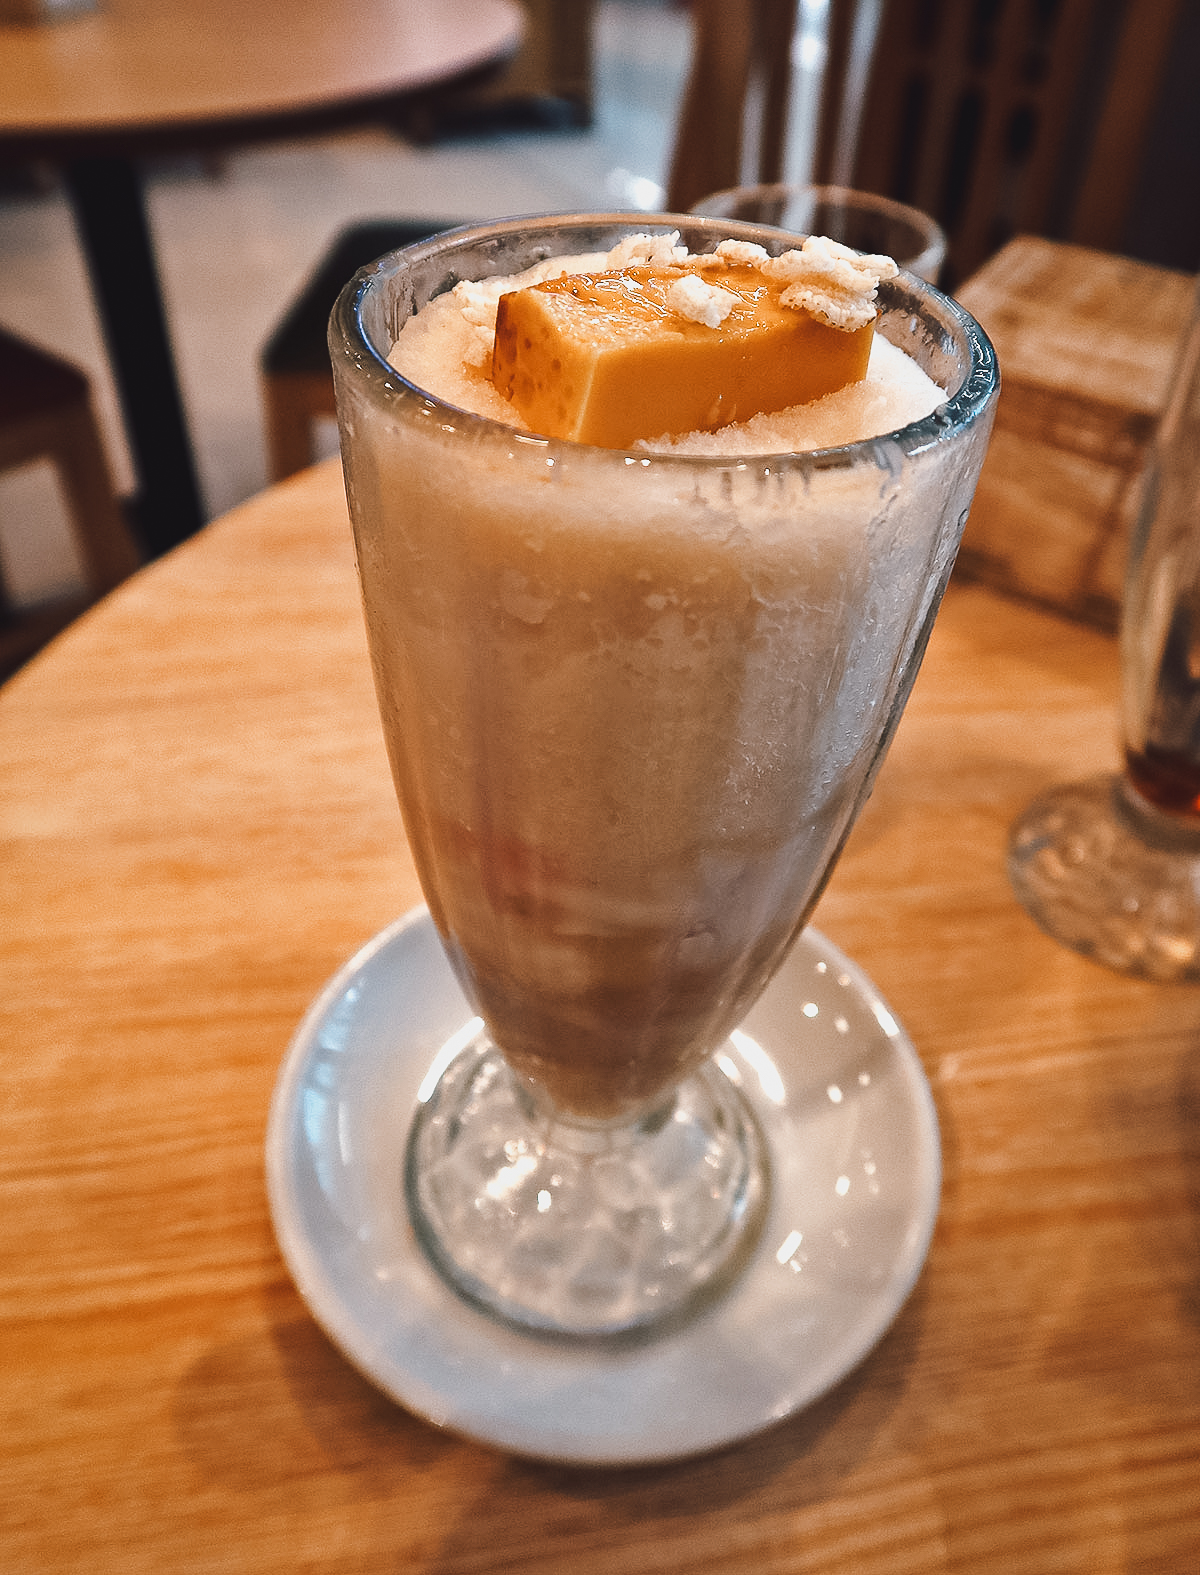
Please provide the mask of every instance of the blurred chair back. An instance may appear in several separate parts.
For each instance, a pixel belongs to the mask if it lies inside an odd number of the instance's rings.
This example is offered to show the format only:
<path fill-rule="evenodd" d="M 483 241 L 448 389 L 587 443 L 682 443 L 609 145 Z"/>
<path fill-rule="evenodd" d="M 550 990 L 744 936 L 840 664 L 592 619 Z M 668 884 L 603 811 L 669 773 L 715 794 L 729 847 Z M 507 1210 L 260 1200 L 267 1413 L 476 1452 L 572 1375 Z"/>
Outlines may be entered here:
<path fill-rule="evenodd" d="M 45 460 L 57 473 L 81 567 L 83 588 L 30 607 L 11 601 L 0 561 L 0 681 L 7 677 L 80 613 L 136 570 L 142 559 L 114 490 L 86 375 L 76 366 L 0 329 L 0 473 Z"/>
<path fill-rule="evenodd" d="M 849 183 L 897 197 L 935 215 L 950 237 L 945 278 L 950 286 L 969 275 L 1016 233 L 1047 235 L 1108 250 L 1118 247 L 1179 8 L 1179 0 L 1127 0 L 1123 8 L 1105 0 L 885 0 L 849 167 Z M 839 157 L 826 125 L 817 161 Z"/>
<path fill-rule="evenodd" d="M 1182 0 L 830 0 L 827 15 L 827 62 L 821 80 L 812 180 L 878 192 L 922 209 L 938 220 L 950 239 L 943 282 L 953 289 L 1017 232 L 1045 235 L 1107 249 L 1118 247 L 1134 191 L 1150 119 L 1169 54 Z M 767 0 L 722 9 L 698 0 L 692 75 L 680 119 L 669 204 L 687 208 L 702 195 L 703 163 L 683 150 L 690 143 L 726 150 L 710 163 L 709 189 L 778 175 L 746 170 L 741 127 L 756 61 L 770 63 L 768 35 L 798 9 Z M 764 145 L 757 153 L 763 172 L 782 164 L 791 76 L 775 63 L 762 80 Z M 727 105 L 737 81 L 743 84 L 736 126 Z M 723 95 L 702 102 L 719 77 Z M 776 103 L 785 77 L 783 108 Z"/>
<path fill-rule="evenodd" d="M 792 43 L 798 12 L 798 0 L 691 0 L 692 28 L 691 63 L 677 125 L 667 187 L 667 209 L 683 213 L 708 194 L 743 183 L 758 184 L 782 179 L 792 77 Z M 752 104 L 759 109 L 757 135 L 750 124 Z"/>

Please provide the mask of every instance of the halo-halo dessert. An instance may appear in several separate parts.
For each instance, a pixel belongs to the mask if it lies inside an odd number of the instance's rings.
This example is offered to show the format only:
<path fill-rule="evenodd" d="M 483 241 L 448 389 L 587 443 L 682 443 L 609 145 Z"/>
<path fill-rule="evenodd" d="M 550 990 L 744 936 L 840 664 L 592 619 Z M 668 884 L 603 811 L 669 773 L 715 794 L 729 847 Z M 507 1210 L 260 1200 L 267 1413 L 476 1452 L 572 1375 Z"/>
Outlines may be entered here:
<path fill-rule="evenodd" d="M 430 1254 L 461 1291 L 509 1319 L 562 1332 L 613 1333 L 660 1321 L 717 1292 L 752 1248 L 769 1204 L 768 1168 L 748 1109 L 712 1055 L 769 981 L 812 909 L 898 718 L 952 560 L 985 444 L 995 365 L 970 319 L 924 287 L 868 267 L 870 346 L 864 375 L 816 399 L 690 435 L 671 430 L 669 374 L 653 406 L 668 418 L 609 447 L 546 434 L 504 395 L 506 355 L 494 333 L 502 299 L 583 272 L 588 287 L 541 290 L 555 305 L 588 303 L 606 276 L 693 280 L 680 339 L 722 334 L 704 318 L 736 270 L 782 273 L 796 263 L 768 256 L 770 232 L 698 221 L 648 221 L 587 217 L 503 224 L 447 237 L 380 263 L 344 294 L 331 329 L 349 497 L 381 716 L 409 841 L 446 954 L 484 1026 L 421 1106 L 408 1152 L 409 1208 Z M 819 261 L 833 286 L 863 265 L 834 251 Z M 565 401 L 564 420 L 589 419 L 590 395 Z M 716 264 L 687 261 L 735 241 Z M 782 307 L 819 322 L 807 304 Z"/>
<path fill-rule="evenodd" d="M 621 1114 L 670 1084 L 737 1022 L 792 932 L 805 889 L 843 810 L 812 775 L 860 749 L 873 670 L 855 672 L 843 590 L 863 569 L 857 537 L 832 514 L 780 533 L 774 513 L 746 500 L 736 533 L 725 510 L 679 507 L 673 476 L 631 515 L 590 485 L 523 489 L 505 507 L 503 469 L 463 478 L 477 502 L 431 462 L 437 501 L 411 472 L 393 476 L 397 495 L 423 494 L 403 528 L 427 562 L 437 537 L 453 566 L 438 587 L 423 586 L 420 607 L 398 573 L 368 616 L 389 635 L 404 608 L 404 654 L 388 640 L 387 693 L 410 690 L 410 675 L 436 663 L 437 682 L 405 697 L 398 772 L 419 869 L 430 871 L 431 907 L 498 1042 L 568 1110 L 591 1117 Z M 736 282 L 752 299 L 744 313 L 777 357 L 797 350 L 790 317 L 819 361 L 771 384 L 766 403 L 782 402 L 781 387 L 818 389 L 859 436 L 878 278 L 896 265 L 820 247 L 804 305 L 780 306 L 777 279 L 799 271 L 747 242 L 726 242 L 704 258 L 688 255 L 673 236 L 629 236 L 606 255 L 551 259 L 517 278 L 461 283 L 406 323 L 389 357 L 412 380 L 536 431 L 526 411 L 502 395 L 528 361 L 540 369 L 554 357 L 504 349 L 503 324 L 531 320 L 530 300 L 576 308 L 549 348 L 624 362 L 607 386 L 620 391 L 656 356 L 660 399 L 622 448 L 736 442 L 735 427 L 666 433 L 654 423 L 702 349 L 738 389 L 745 422 L 763 415 L 743 379 L 745 329 L 731 347 L 718 326 L 636 303 L 649 279 Z M 932 410 L 944 393 L 898 351 L 873 384 L 886 407 L 872 412 L 885 431 Z M 845 649 L 839 702 L 809 694 L 804 678 L 817 651 Z M 562 427 L 610 428 L 624 413 L 579 387 Z M 468 739 L 451 716 L 467 703 L 494 713 L 496 727 Z M 783 418 L 803 441 L 807 401 L 789 400 Z M 455 632 L 474 623 L 476 650 Z M 851 278 L 832 301 L 840 266 Z M 611 304 L 623 295 L 628 324 Z"/>

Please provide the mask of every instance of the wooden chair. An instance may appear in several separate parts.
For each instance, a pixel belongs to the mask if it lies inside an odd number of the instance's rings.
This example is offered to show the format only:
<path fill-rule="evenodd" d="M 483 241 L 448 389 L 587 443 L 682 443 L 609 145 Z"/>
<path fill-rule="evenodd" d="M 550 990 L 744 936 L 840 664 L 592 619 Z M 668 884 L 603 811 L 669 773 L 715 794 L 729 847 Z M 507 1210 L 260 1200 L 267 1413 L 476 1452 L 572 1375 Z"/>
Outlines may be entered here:
<path fill-rule="evenodd" d="M 259 362 L 266 421 L 269 474 L 277 482 L 312 463 L 316 456 L 317 421 L 335 414 L 334 391 L 326 338 L 329 315 L 344 284 L 362 267 L 389 251 L 419 241 L 448 227 L 448 221 L 373 220 L 350 226 L 337 237 L 265 345 Z"/>
<path fill-rule="evenodd" d="M 880 0 L 877 29 L 864 72 L 856 70 L 861 58 L 861 0 L 830 0 L 827 62 L 821 88 L 813 179 L 882 193 L 930 212 L 948 233 L 949 249 L 943 280 L 949 287 L 969 275 L 1016 233 L 1033 233 L 1107 249 L 1118 248 L 1136 184 L 1149 123 L 1181 13 L 1180 0 L 1129 0 L 1117 8 L 1108 0 Z M 791 75 L 780 62 L 779 36 L 796 10 L 781 0 L 752 0 L 747 8 L 697 0 L 692 74 L 681 115 L 669 190 L 671 208 L 688 208 L 708 191 L 743 181 L 779 179 Z M 764 103 L 762 140 L 747 175 L 742 152 L 747 95 L 757 82 Z"/>
<path fill-rule="evenodd" d="M 265 409 L 269 474 L 277 482 L 314 461 L 317 422 L 335 414 L 332 375 L 326 345 L 327 321 L 340 290 L 357 269 L 386 252 L 449 228 L 448 219 L 402 220 L 379 219 L 353 224 L 338 235 L 265 345 L 260 358 L 260 378 Z M 454 125 L 505 124 L 505 107 L 552 99 L 566 107 L 571 124 L 585 125 L 591 120 L 593 85 L 593 35 L 596 0 L 524 0 L 528 23 L 521 47 L 508 65 L 461 89 L 417 98 L 398 120 L 406 134 L 425 140 Z"/>
<path fill-rule="evenodd" d="M 788 113 L 792 84 L 791 43 L 798 12 L 798 0 L 692 0 L 692 57 L 675 136 L 667 184 L 667 209 L 684 213 L 707 194 L 737 185 L 775 182 L 782 178 Z M 749 109 L 753 100 L 760 108 L 758 128 L 748 155 L 746 146 L 752 131 Z"/>
<path fill-rule="evenodd" d="M 13 605 L 0 567 L 0 680 L 8 676 L 80 613 L 138 568 L 141 556 L 114 491 L 102 441 L 92 407 L 88 379 L 76 366 L 0 330 L 0 472 L 48 459 L 57 470 L 81 562 L 84 585 L 82 591 L 27 607 Z"/>

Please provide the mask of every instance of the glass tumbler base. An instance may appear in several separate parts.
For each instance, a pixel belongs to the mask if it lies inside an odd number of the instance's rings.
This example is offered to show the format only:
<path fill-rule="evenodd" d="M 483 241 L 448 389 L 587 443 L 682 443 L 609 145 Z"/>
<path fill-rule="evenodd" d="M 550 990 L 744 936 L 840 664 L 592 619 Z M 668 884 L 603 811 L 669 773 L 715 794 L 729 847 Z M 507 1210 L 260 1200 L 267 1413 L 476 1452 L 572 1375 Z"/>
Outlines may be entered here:
<path fill-rule="evenodd" d="M 1144 803 L 1121 777 L 1106 776 L 1053 788 L 1035 800 L 1014 826 L 1009 843 L 1008 870 L 1016 895 L 1037 923 L 1054 938 L 1115 970 L 1167 982 L 1200 978 L 1200 834 Z"/>
<path fill-rule="evenodd" d="M 682 1315 L 729 1283 L 753 1248 L 765 1212 L 767 1153 L 754 1116 L 734 1084 L 711 1061 L 680 1085 L 664 1106 L 625 1125 L 583 1123 L 546 1112 L 483 1031 L 449 1064 L 414 1120 L 407 1151 L 406 1186 L 410 1217 L 423 1247 L 441 1273 L 466 1298 L 509 1323 L 550 1333 L 594 1337 L 631 1333 Z"/>

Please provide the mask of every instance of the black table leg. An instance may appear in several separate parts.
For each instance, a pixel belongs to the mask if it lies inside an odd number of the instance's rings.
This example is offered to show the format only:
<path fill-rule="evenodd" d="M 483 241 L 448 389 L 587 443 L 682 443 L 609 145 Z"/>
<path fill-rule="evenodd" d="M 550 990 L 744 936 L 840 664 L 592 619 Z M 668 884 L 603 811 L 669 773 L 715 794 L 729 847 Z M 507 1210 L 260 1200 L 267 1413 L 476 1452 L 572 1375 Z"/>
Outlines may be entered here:
<path fill-rule="evenodd" d="M 204 522 L 203 508 L 171 346 L 139 171 L 128 159 L 104 155 L 70 161 L 64 174 L 100 315 L 139 485 L 132 520 L 148 556 L 158 556 L 194 533 Z"/>

